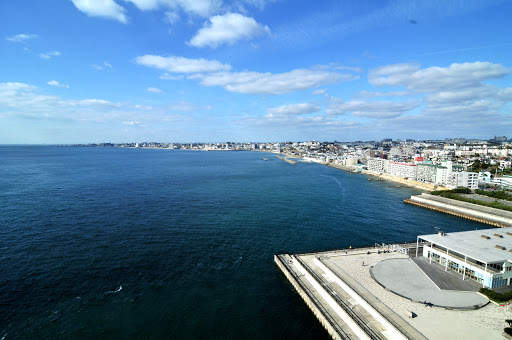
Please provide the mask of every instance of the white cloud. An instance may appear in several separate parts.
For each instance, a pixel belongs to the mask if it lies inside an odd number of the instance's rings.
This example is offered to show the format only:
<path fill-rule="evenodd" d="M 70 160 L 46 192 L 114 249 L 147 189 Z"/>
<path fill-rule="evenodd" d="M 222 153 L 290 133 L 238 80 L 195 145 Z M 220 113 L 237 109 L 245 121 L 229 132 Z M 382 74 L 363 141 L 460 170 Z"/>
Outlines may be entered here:
<path fill-rule="evenodd" d="M 50 80 L 52 81 L 48 81 L 47 84 L 52 86 L 64 88 L 69 88 L 69 85 L 65 84 L 62 84 L 55 80 Z"/>
<path fill-rule="evenodd" d="M 124 106 L 120 103 L 114 103 L 106 100 L 96 99 L 84 99 L 80 100 L 69 100 L 63 103 L 66 105 L 71 106 L 84 106 L 103 107 L 120 107 Z"/>
<path fill-rule="evenodd" d="M 350 101 L 346 102 L 340 101 L 340 102 L 331 104 L 331 105 L 326 111 L 327 114 L 336 115 L 343 115 L 349 113 L 355 116 L 386 119 L 400 116 L 416 108 L 419 104 L 416 102 L 402 102 L 380 101 L 364 102 L 366 101 Z"/>
<path fill-rule="evenodd" d="M 512 87 L 501 87 L 484 83 L 484 81 L 502 78 L 510 73 L 510 69 L 502 65 L 488 62 L 474 62 L 470 63 L 452 64 L 447 67 L 430 67 L 422 70 L 418 64 L 398 64 L 379 67 L 370 71 L 368 75 L 369 82 L 373 85 L 381 87 L 388 86 L 403 86 L 419 97 L 422 108 L 420 116 L 427 120 L 429 116 L 435 117 L 435 122 L 445 122 L 445 124 L 454 124 L 448 116 L 461 118 L 471 114 L 481 113 L 481 118 L 471 118 L 474 122 L 481 121 L 485 115 L 501 113 L 506 105 L 512 101 Z"/>
<path fill-rule="evenodd" d="M 494 64 L 487 62 L 474 62 L 472 63 L 452 64 L 448 67 L 432 67 L 422 70 L 418 64 L 398 64 L 379 67 L 370 71 L 368 75 L 369 82 L 375 86 L 404 86 L 410 89 L 422 92 L 433 92 L 479 86 L 482 81 L 490 79 L 501 78 L 510 73 L 509 69 L 499 64 Z"/>
<path fill-rule="evenodd" d="M 36 87 L 28 84 L 16 82 L 8 82 L 4 83 L 0 83 L 0 93 L 4 93 L 12 91 L 31 91 L 36 89 Z"/>
<path fill-rule="evenodd" d="M 231 45 L 240 40 L 247 40 L 266 33 L 270 35 L 270 30 L 268 26 L 264 26 L 256 22 L 253 18 L 247 17 L 237 13 L 226 13 L 228 14 L 214 16 L 210 18 L 210 24 L 205 24 L 189 42 L 190 45 L 197 47 L 203 47 L 208 46 L 214 48 L 224 44 Z"/>
<path fill-rule="evenodd" d="M 15 108 L 24 112 L 41 113 L 64 112 L 68 113 L 78 109 L 92 109 L 96 112 L 103 112 L 105 110 L 120 108 L 125 110 L 134 108 L 136 109 L 153 110 L 155 107 L 144 105 L 129 105 L 117 102 L 94 98 L 88 99 L 64 99 L 60 97 L 37 94 L 41 90 L 34 86 L 24 83 L 14 82 L 9 82 L 5 83 L 0 83 L 0 108 L 4 107 Z M 211 106 L 199 106 L 186 102 L 179 102 L 172 104 L 168 104 L 160 107 L 163 112 L 174 111 L 191 112 L 201 110 L 208 110 L 212 108 Z"/>
<path fill-rule="evenodd" d="M 164 73 L 159 77 L 160 79 L 169 80 L 182 80 L 184 79 L 184 75 L 172 75 L 168 73 Z"/>
<path fill-rule="evenodd" d="M 165 13 L 165 20 L 172 25 L 173 25 L 180 20 L 180 17 L 178 13 L 174 11 L 168 11 L 166 12 Z"/>
<path fill-rule="evenodd" d="M 201 85 L 208 86 L 223 86 L 227 91 L 252 94 L 281 94 L 304 90 L 328 84 L 356 79 L 359 77 L 349 74 L 345 74 L 334 71 L 314 68 L 315 69 L 296 69 L 288 72 L 275 74 L 269 73 L 247 72 L 222 72 L 206 74 L 193 75 L 188 78 L 195 79 L 200 79 Z"/>
<path fill-rule="evenodd" d="M 62 54 L 58 51 L 50 51 L 52 52 L 40 53 L 39 56 L 40 58 L 45 59 L 49 59 L 53 57 L 59 56 Z"/>
<path fill-rule="evenodd" d="M 406 91 L 399 91 L 379 92 L 368 91 L 362 90 L 364 91 L 359 91 L 356 96 L 360 98 L 369 98 L 390 97 L 395 97 L 408 96 L 412 94 Z"/>
<path fill-rule="evenodd" d="M 39 37 L 35 34 L 18 34 L 10 36 L 9 36 L 5 38 L 7 40 L 13 42 L 20 42 Z"/>
<path fill-rule="evenodd" d="M 212 14 L 220 10 L 222 4 L 222 0 L 197 0 L 193 1 L 187 0 L 175 0 L 176 4 L 179 5 L 182 10 L 186 12 L 204 17 L 207 17 Z"/>
<path fill-rule="evenodd" d="M 318 89 L 316 90 L 315 90 L 311 93 L 314 95 L 323 95 L 327 94 L 327 89 Z"/>
<path fill-rule="evenodd" d="M 136 121 L 123 121 L 122 124 L 132 126 L 142 126 L 142 124 L 140 122 Z"/>
<path fill-rule="evenodd" d="M 94 64 L 90 66 L 96 70 L 101 71 L 102 71 L 106 69 L 107 68 L 111 69 L 112 67 L 112 66 L 109 62 L 105 61 L 104 61 L 102 65 L 100 65 Z"/>
<path fill-rule="evenodd" d="M 138 64 L 146 66 L 164 70 L 175 73 L 196 73 L 203 72 L 226 71 L 231 69 L 231 66 L 227 64 L 223 64 L 216 60 L 194 59 L 173 56 L 165 57 L 153 55 L 138 56 L 135 60 Z"/>
<path fill-rule="evenodd" d="M 207 17 L 212 14 L 220 10 L 222 5 L 222 0 L 124 0 L 132 3 L 141 10 L 155 10 L 161 7 L 169 8 L 175 11 L 180 10 L 188 14 L 197 15 L 203 17 Z"/>
<path fill-rule="evenodd" d="M 273 108 L 267 108 L 267 117 L 281 117 L 292 116 L 303 115 L 313 113 L 319 111 L 321 107 L 308 103 L 301 103 L 297 104 L 291 104 Z"/>
<path fill-rule="evenodd" d="M 78 10 L 82 11 L 87 15 L 93 17 L 101 17 L 116 20 L 123 23 L 127 23 L 128 20 L 125 14 L 125 9 L 121 6 L 112 0 L 71 0 Z"/>
<path fill-rule="evenodd" d="M 164 92 L 160 89 L 155 87 L 148 87 L 147 90 L 148 92 L 157 93 L 162 93 Z"/>

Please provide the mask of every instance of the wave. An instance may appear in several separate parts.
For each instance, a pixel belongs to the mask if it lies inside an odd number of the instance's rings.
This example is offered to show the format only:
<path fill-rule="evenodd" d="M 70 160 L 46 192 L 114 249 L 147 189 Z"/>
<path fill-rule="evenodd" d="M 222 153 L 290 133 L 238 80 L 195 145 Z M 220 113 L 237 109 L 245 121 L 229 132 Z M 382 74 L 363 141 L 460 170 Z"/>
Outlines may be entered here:
<path fill-rule="evenodd" d="M 107 291 L 105 294 L 117 293 L 121 291 L 122 289 L 122 284 L 117 290 L 111 291 Z"/>
<path fill-rule="evenodd" d="M 341 189 L 342 195 L 346 194 L 345 193 L 345 189 L 341 182 L 335 177 L 322 174 L 318 174 L 321 176 L 330 178 L 334 180 L 338 185 Z"/>

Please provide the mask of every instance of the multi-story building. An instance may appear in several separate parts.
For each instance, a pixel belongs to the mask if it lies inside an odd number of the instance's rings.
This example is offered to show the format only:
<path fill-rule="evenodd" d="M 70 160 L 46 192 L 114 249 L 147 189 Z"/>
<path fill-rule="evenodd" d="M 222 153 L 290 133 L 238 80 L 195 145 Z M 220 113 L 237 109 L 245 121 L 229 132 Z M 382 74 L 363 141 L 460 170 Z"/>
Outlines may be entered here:
<path fill-rule="evenodd" d="M 499 187 L 502 188 L 512 189 L 512 176 L 507 176 L 505 175 L 501 177 L 495 177 L 494 180 L 494 184 Z"/>
<path fill-rule="evenodd" d="M 375 158 L 369 158 L 367 162 L 367 170 L 381 173 L 385 173 L 387 170 L 388 165 L 389 161 L 387 159 Z"/>
<path fill-rule="evenodd" d="M 462 171 L 463 172 L 453 172 L 447 176 L 447 181 L 446 186 L 449 188 L 465 187 L 473 190 L 478 189 L 478 173 Z"/>
<path fill-rule="evenodd" d="M 429 263 L 436 263 L 442 265 L 446 271 L 450 270 L 459 274 L 464 279 L 472 279 L 484 287 L 495 288 L 512 285 L 512 252 L 508 251 L 512 248 L 512 227 L 496 229 L 487 229 L 471 231 L 448 233 L 440 232 L 436 234 L 418 236 L 418 242 L 417 253 L 419 253 L 419 244 L 423 246 L 422 255 L 429 259 Z"/>
<path fill-rule="evenodd" d="M 416 179 L 417 181 L 426 183 L 443 184 L 446 182 L 447 172 L 447 167 L 436 165 L 424 163 L 418 163 L 416 170 Z"/>
<path fill-rule="evenodd" d="M 390 174 L 401 177 L 412 179 L 414 180 L 416 177 L 416 164 L 410 163 L 406 163 L 389 161 L 387 172 Z"/>

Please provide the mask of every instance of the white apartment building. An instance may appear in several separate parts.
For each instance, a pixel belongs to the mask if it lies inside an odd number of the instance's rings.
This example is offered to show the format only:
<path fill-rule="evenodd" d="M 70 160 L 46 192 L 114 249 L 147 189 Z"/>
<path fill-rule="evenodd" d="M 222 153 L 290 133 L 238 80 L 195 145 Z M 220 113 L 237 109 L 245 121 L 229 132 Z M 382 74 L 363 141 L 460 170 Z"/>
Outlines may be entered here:
<path fill-rule="evenodd" d="M 505 188 L 512 189 L 512 176 L 508 176 L 504 175 L 503 177 L 495 177 L 494 180 L 494 184 L 499 187 L 501 188 Z"/>
<path fill-rule="evenodd" d="M 413 181 L 416 177 L 416 164 L 410 163 L 405 163 L 389 161 L 387 172 L 390 174 L 401 177 L 406 178 L 413 179 Z"/>
<path fill-rule="evenodd" d="M 447 167 L 436 165 L 424 163 L 418 163 L 416 170 L 416 180 L 420 182 L 438 184 L 443 185 L 446 181 L 448 171 Z"/>
<path fill-rule="evenodd" d="M 461 172 L 453 172 L 447 176 L 447 181 L 446 186 L 451 189 L 459 187 L 464 187 L 468 188 L 472 190 L 478 189 L 478 179 L 479 175 L 476 173 L 463 171 Z"/>
<path fill-rule="evenodd" d="M 377 158 L 369 158 L 367 162 L 367 170 L 372 171 L 383 173 L 387 172 L 388 165 L 389 161 L 385 159 Z"/>

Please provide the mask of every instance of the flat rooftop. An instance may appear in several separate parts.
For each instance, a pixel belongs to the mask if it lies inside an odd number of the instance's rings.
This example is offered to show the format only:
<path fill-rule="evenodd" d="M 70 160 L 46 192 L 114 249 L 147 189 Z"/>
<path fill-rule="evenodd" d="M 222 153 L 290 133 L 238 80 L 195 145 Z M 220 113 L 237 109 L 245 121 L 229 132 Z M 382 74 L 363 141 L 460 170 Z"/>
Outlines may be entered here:
<path fill-rule="evenodd" d="M 423 235 L 417 236 L 421 239 L 435 244 L 485 263 L 501 263 L 508 260 L 512 262 L 512 252 L 508 251 L 512 249 L 512 227 L 507 227 L 503 228 L 496 228 L 471 231 L 447 233 L 443 235 L 437 234 Z M 495 246 L 500 246 L 505 249 L 499 249 Z M 495 235 L 500 235 L 500 237 Z"/>

